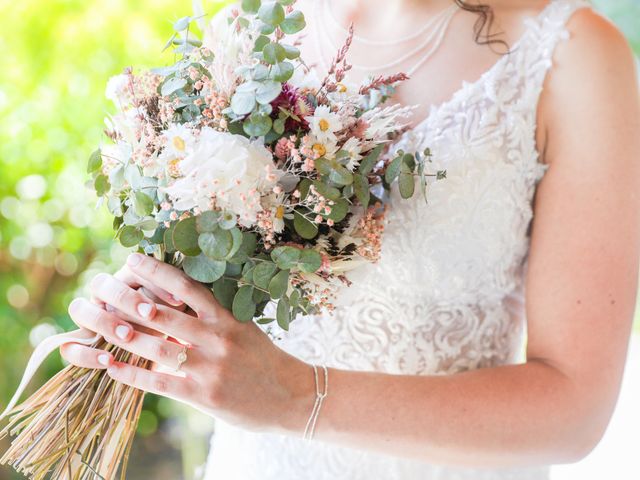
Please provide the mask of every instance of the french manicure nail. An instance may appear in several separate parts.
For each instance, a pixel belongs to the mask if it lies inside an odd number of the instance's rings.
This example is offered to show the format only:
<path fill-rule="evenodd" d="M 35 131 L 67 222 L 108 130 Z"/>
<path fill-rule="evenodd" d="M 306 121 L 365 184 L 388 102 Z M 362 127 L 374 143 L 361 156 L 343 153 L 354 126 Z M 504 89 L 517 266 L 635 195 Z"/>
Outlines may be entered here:
<path fill-rule="evenodd" d="M 142 303 L 138 304 L 137 309 L 138 313 L 144 318 L 148 318 L 149 317 L 152 310 L 152 306 L 150 304 L 146 303 Z"/>
<path fill-rule="evenodd" d="M 105 354 L 100 354 L 97 359 L 100 364 L 104 366 L 108 366 L 110 362 L 110 358 L 109 355 Z"/>
<path fill-rule="evenodd" d="M 120 325 L 116 327 L 115 332 L 117 337 L 123 340 L 124 340 L 128 337 L 130 330 L 131 329 L 127 326 L 123 325 Z"/>
<path fill-rule="evenodd" d="M 130 255 L 129 256 L 127 260 L 128 265 L 132 266 L 136 266 L 140 263 L 142 259 L 142 255 L 140 254 L 135 253 Z"/>

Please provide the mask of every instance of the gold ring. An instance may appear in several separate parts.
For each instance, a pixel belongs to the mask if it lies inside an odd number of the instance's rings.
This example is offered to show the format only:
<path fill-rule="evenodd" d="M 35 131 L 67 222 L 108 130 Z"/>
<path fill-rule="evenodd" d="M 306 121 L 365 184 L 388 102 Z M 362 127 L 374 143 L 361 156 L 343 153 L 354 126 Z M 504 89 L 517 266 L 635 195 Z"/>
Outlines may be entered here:
<path fill-rule="evenodd" d="M 183 345 L 182 349 L 178 355 L 177 356 L 177 366 L 176 371 L 180 371 L 180 370 L 182 366 L 187 360 L 187 353 L 188 347 L 187 345 Z"/>

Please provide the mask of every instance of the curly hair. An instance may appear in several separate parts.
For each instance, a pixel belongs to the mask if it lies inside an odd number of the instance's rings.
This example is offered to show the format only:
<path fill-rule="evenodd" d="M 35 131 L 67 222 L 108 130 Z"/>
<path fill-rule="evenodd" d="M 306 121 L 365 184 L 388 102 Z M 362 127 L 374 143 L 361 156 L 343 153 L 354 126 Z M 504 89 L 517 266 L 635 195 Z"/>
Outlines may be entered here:
<path fill-rule="evenodd" d="M 501 33 L 491 31 L 494 21 L 494 12 L 490 6 L 483 4 L 472 4 L 463 0 L 453 0 L 462 9 L 477 14 L 478 18 L 474 26 L 474 38 L 476 42 L 482 45 L 493 45 L 498 44 L 504 46 L 509 52 L 509 46 L 505 41 L 499 38 L 495 38 Z"/>

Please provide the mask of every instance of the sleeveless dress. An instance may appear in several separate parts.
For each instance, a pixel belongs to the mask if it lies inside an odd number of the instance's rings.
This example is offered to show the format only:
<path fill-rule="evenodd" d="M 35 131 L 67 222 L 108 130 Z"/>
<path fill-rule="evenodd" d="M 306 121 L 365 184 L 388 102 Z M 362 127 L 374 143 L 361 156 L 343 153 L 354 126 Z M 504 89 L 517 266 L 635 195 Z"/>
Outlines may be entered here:
<path fill-rule="evenodd" d="M 304 361 L 342 369 L 421 375 L 444 375 L 524 361 L 524 281 L 530 240 L 529 233 L 534 192 L 547 167 L 539 161 L 535 138 L 537 104 L 556 44 L 569 36 L 565 23 L 577 9 L 590 6 L 585 0 L 552 0 L 538 16 L 527 19 L 525 33 L 500 60 L 473 83 L 466 82 L 449 100 L 431 109 L 426 119 L 402 138 L 397 146 L 409 152 L 430 147 L 433 153 L 433 170 L 446 169 L 448 178 L 429 183 L 428 205 L 420 194 L 408 201 L 392 196 L 380 261 L 352 272 L 353 285 L 340 294 L 334 314 L 323 318 L 308 316 L 295 319 L 288 332 L 279 332 L 275 341 L 280 347 Z M 317 442 L 307 442 L 298 437 L 248 432 L 217 420 L 205 480 L 529 480 L 548 479 L 548 467 L 510 470 L 480 470 L 431 464 Z"/>

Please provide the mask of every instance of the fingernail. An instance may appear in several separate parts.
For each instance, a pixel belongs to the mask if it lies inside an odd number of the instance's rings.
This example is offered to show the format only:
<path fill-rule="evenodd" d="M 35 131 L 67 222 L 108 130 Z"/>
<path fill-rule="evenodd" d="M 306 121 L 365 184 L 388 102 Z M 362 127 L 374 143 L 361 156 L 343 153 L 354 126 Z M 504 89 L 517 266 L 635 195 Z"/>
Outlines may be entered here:
<path fill-rule="evenodd" d="M 137 309 L 138 313 L 144 318 L 148 318 L 150 316 L 152 309 L 152 305 L 151 305 L 147 303 L 142 303 L 138 304 Z"/>
<path fill-rule="evenodd" d="M 110 356 L 106 354 L 100 354 L 97 359 L 100 364 L 104 366 L 108 366 L 110 362 Z"/>
<path fill-rule="evenodd" d="M 130 328 L 124 325 L 120 325 L 116 327 L 115 332 L 117 337 L 123 340 L 127 339 L 127 336 L 128 338 L 130 332 Z"/>
<path fill-rule="evenodd" d="M 135 253 L 130 255 L 129 256 L 127 260 L 127 264 L 131 266 L 135 266 L 139 264 L 140 263 L 142 259 L 142 255 L 140 254 Z"/>
<path fill-rule="evenodd" d="M 72 314 L 78 310 L 81 304 L 81 299 L 77 298 L 76 298 L 70 303 L 68 308 L 70 313 Z"/>
<path fill-rule="evenodd" d="M 174 295 L 171 295 L 172 300 L 176 303 L 179 304 L 183 303 L 181 302 L 183 301 Z"/>
<path fill-rule="evenodd" d="M 109 304 L 105 304 L 105 307 L 106 311 L 110 312 L 112 312 L 110 313 L 115 312 L 115 308 Z"/>

